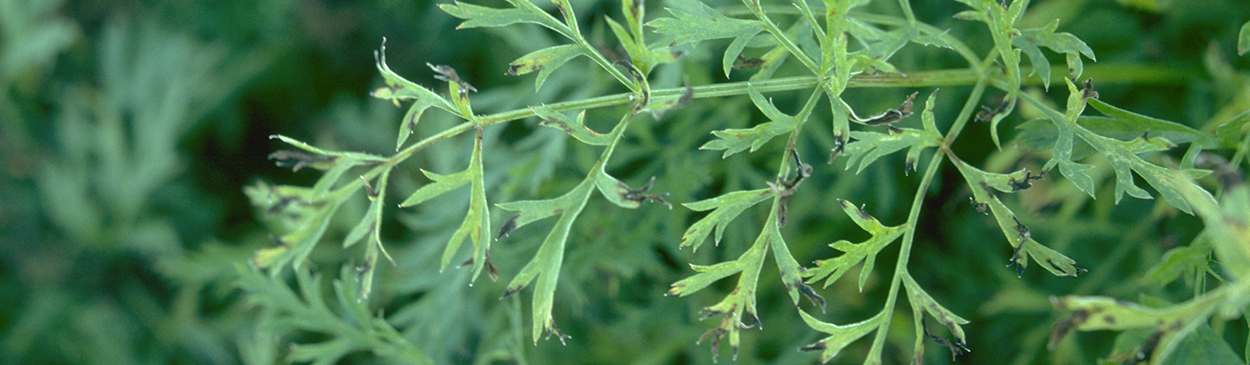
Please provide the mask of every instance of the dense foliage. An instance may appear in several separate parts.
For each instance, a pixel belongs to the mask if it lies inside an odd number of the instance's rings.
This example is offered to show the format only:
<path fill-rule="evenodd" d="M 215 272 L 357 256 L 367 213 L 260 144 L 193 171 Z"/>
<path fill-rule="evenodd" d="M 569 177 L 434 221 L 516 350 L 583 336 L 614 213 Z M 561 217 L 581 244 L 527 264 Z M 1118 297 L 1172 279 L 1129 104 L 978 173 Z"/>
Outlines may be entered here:
<path fill-rule="evenodd" d="M 0 0 L 0 232 L 5 242 L 0 267 L 0 357 L 16 363 L 702 363 L 736 361 L 746 363 L 1243 363 L 1250 355 L 1250 187 L 1246 183 L 1250 112 L 1250 9 L 1232 0 L 1183 5 L 1165 1 L 807 1 L 508 1 L 355 3 L 270 1 L 254 4 Z"/>

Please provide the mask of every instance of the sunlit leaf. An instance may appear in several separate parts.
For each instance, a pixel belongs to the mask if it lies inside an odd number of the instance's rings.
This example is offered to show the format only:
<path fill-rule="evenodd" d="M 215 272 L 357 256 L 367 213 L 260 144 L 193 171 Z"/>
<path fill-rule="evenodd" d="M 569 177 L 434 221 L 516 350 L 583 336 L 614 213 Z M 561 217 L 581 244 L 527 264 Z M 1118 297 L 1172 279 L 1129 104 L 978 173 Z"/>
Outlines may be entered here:
<path fill-rule="evenodd" d="M 692 251 L 697 251 L 710 233 L 715 229 L 714 244 L 719 245 L 726 227 L 744 210 L 773 196 L 771 189 L 759 189 L 755 190 L 731 192 L 718 197 L 690 203 L 683 203 L 682 205 L 692 210 L 698 211 L 715 210 L 692 225 L 683 235 L 679 248 L 692 247 Z"/>
<path fill-rule="evenodd" d="M 782 113 L 767 99 L 757 90 L 752 87 L 748 86 L 748 93 L 755 105 L 771 120 L 749 129 L 729 129 L 711 132 L 718 138 L 708 142 L 699 148 L 703 150 L 726 150 L 721 157 L 724 158 L 750 148 L 750 152 L 754 152 L 775 137 L 794 130 L 797 122 L 796 118 Z"/>
<path fill-rule="evenodd" d="M 883 225 L 874 217 L 864 212 L 852 203 L 846 200 L 838 199 L 843 211 L 862 229 L 872 235 L 871 239 L 855 244 L 843 239 L 833 243 L 829 246 L 844 253 L 833 259 L 815 260 L 816 267 L 809 269 L 803 273 L 809 283 L 815 283 L 824 280 L 824 287 L 831 285 L 850 269 L 861 262 L 865 263 L 860 270 L 858 285 L 861 292 L 873 268 L 876 256 L 880 251 L 900 237 L 906 230 L 906 225 L 892 226 L 888 227 Z"/>

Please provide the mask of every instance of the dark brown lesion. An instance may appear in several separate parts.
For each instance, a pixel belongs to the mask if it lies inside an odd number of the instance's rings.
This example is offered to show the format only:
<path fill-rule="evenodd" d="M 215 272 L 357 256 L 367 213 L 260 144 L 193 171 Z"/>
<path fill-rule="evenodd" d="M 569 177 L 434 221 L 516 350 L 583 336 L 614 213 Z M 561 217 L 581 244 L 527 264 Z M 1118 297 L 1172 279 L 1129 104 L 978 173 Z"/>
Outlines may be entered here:
<path fill-rule="evenodd" d="M 777 216 L 778 226 L 783 226 L 786 224 L 788 211 L 786 204 L 789 198 L 793 195 L 804 180 L 812 174 L 813 168 L 811 165 L 802 163 L 796 150 L 791 147 L 790 151 L 797 166 L 797 175 L 792 179 L 783 181 L 783 177 L 778 177 L 779 181 L 777 184 L 769 183 L 772 187 L 774 192 L 780 196 L 777 209 Z"/>
<path fill-rule="evenodd" d="M 751 68 L 758 68 L 763 66 L 767 62 L 760 58 L 753 57 L 751 58 L 746 58 L 738 54 L 736 62 L 732 67 L 732 68 L 737 70 Z"/>
<path fill-rule="evenodd" d="M 863 119 L 859 119 L 853 113 L 849 116 L 864 124 L 874 126 L 879 125 L 888 125 L 899 121 L 913 114 L 912 110 L 914 103 L 914 99 L 919 92 L 912 92 L 898 108 L 890 109 L 876 115 Z"/>
<path fill-rule="evenodd" d="M 375 199 L 379 196 L 379 192 L 374 189 L 368 180 L 361 176 L 362 182 L 363 180 L 363 185 L 366 191 L 367 196 L 371 199 Z"/>
<path fill-rule="evenodd" d="M 839 133 L 834 135 L 834 147 L 830 155 L 828 163 L 831 165 L 838 155 L 844 152 L 846 147 L 847 143 L 845 136 Z"/>
<path fill-rule="evenodd" d="M 558 128 L 564 131 L 568 134 L 572 135 L 576 135 L 576 133 L 571 126 L 567 123 L 558 119 L 554 118 L 547 118 L 538 123 L 543 126 L 553 126 Z"/>
<path fill-rule="evenodd" d="M 336 156 L 320 156 L 293 150 L 279 150 L 268 155 L 268 159 L 275 160 L 275 164 L 280 167 L 290 167 L 294 173 L 305 167 L 315 167 L 328 163 L 335 162 Z"/>
<path fill-rule="evenodd" d="M 434 77 L 439 80 L 451 83 L 456 83 L 459 87 L 459 97 L 463 99 L 467 97 L 468 92 L 477 92 L 477 89 L 465 81 L 460 78 L 454 68 L 446 65 L 435 65 L 427 62 L 428 67 L 438 74 Z"/>
<path fill-rule="evenodd" d="M 520 214 L 516 214 L 506 221 L 501 228 L 496 238 L 496 241 L 508 235 L 512 231 L 518 227 L 517 222 Z"/>
<path fill-rule="evenodd" d="M 1085 309 L 1075 311 L 1070 318 L 1059 321 L 1053 326 L 1048 344 L 1048 349 L 1054 350 L 1059 341 L 1063 339 L 1071 330 L 1083 324 L 1088 320 L 1090 313 Z"/>
<path fill-rule="evenodd" d="M 1082 101 L 1092 98 L 1096 99 L 1099 98 L 1099 94 L 1092 86 L 1092 79 L 1087 79 L 1083 82 L 1082 97 Z"/>
<path fill-rule="evenodd" d="M 1032 181 L 1044 179 L 1044 174 L 1032 175 L 1032 172 L 1026 169 L 1024 177 L 1019 180 L 1013 177 L 1009 178 L 1008 184 L 1012 189 L 1012 193 L 1022 190 L 1026 190 L 1032 187 Z"/>
<path fill-rule="evenodd" d="M 969 197 L 971 203 L 975 208 L 979 212 L 985 215 L 989 214 L 987 210 L 988 208 L 988 204 L 983 202 L 976 201 L 974 197 Z"/>
<path fill-rule="evenodd" d="M 813 288 L 800 280 L 796 280 L 795 282 L 788 283 L 787 286 L 791 289 L 797 289 L 798 292 L 809 299 L 814 304 L 821 308 L 822 313 L 824 314 L 826 302 L 824 298 L 815 292 Z"/>
<path fill-rule="evenodd" d="M 998 106 L 992 109 L 987 106 L 983 105 L 981 107 L 982 110 L 978 111 L 975 117 L 974 121 L 978 122 L 991 121 L 994 117 L 1003 112 L 1008 104 L 1009 104 L 1005 98 L 1000 101 Z"/>
<path fill-rule="evenodd" d="M 626 193 L 621 194 L 621 198 L 626 200 L 640 203 L 644 201 L 656 201 L 665 205 L 670 209 L 672 209 L 672 205 L 664 199 L 664 195 L 668 197 L 669 193 L 655 194 L 646 194 L 652 187 L 655 181 L 655 177 L 653 175 L 649 182 L 639 189 L 633 189 L 622 183 L 618 182 L 618 186 L 626 190 Z"/>
<path fill-rule="evenodd" d="M 951 341 L 945 338 L 932 333 L 928 331 L 926 322 L 922 322 L 922 331 L 925 337 L 926 338 L 939 344 L 949 349 L 952 354 L 952 361 L 954 361 L 957 356 L 967 352 L 971 352 L 963 341 L 956 339 L 955 341 Z"/>

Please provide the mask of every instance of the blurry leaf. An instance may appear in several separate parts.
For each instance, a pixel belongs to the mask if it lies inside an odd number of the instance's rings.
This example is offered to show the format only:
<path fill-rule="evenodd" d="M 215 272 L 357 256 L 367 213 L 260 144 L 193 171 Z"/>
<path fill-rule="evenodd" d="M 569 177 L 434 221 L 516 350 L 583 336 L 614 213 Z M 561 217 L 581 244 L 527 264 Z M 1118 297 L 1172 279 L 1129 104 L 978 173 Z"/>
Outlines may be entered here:
<path fill-rule="evenodd" d="M 1162 364 L 1167 365 L 1190 365 L 1213 364 L 1239 364 L 1244 362 L 1232 349 L 1226 341 L 1208 325 L 1203 324 L 1192 333 L 1178 342 L 1174 351 Z"/>
<path fill-rule="evenodd" d="M 16 1 L 0 1 L 0 36 L 4 36 L 0 43 L 0 81 L 0 86 L 8 88 L 9 82 L 33 68 L 45 67 L 54 60 L 55 56 L 70 46 L 79 37 L 79 30 L 75 23 L 54 15 L 56 11 L 64 1 L 58 0 L 36 0 Z"/>
<path fill-rule="evenodd" d="M 734 38 L 726 50 L 722 59 L 722 68 L 727 78 L 734 62 L 753 36 L 765 30 L 764 24 L 757 20 L 752 20 L 729 18 L 705 4 L 699 2 L 688 7 L 696 13 L 689 13 L 681 10 L 667 9 L 674 17 L 661 17 L 648 22 L 647 25 L 654 28 L 656 33 L 676 36 L 674 42 L 678 44 L 695 43 L 710 39 L 729 38 Z"/>
<path fill-rule="evenodd" d="M 1239 56 L 1244 56 L 1248 52 L 1250 52 L 1250 21 L 1247 21 L 1240 29 L 1238 37 L 1238 45 L 1237 47 Z"/>
<path fill-rule="evenodd" d="M 1150 282 L 1161 287 L 1170 283 L 1185 275 L 1187 279 L 1200 275 L 1204 275 L 1210 267 L 1211 247 L 1205 239 L 1200 238 L 1193 241 L 1190 245 L 1178 247 L 1168 250 L 1163 256 L 1159 263 L 1150 269 L 1144 277 Z"/>
<path fill-rule="evenodd" d="M 1171 7 L 1172 0 L 1115 0 L 1119 3 L 1125 6 L 1156 13 L 1162 13 L 1168 11 Z"/>
<path fill-rule="evenodd" d="M 1221 177 L 1225 189 L 1218 204 L 1208 191 L 1199 186 L 1190 178 L 1176 171 L 1170 171 L 1168 177 L 1175 182 L 1179 194 L 1193 207 L 1196 214 L 1203 219 L 1210 246 L 1225 274 L 1243 281 L 1250 277 L 1250 186 L 1239 173 L 1230 173 Z M 1250 299 L 1243 295 L 1225 304 L 1224 313 L 1230 316 L 1245 305 L 1250 303 Z"/>
<path fill-rule="evenodd" d="M 864 212 L 849 201 L 838 199 L 843 211 L 862 229 L 873 236 L 868 240 L 857 244 L 842 240 L 833 243 L 829 246 L 844 253 L 833 259 L 815 260 L 816 267 L 809 269 L 803 273 L 809 283 L 815 283 L 825 279 L 824 287 L 831 285 L 850 269 L 862 261 L 863 265 L 858 282 L 858 286 L 861 292 L 867 280 L 872 272 L 876 256 L 884 248 L 902 236 L 906 229 L 906 224 L 888 227 L 884 226 L 874 217 Z"/>
<path fill-rule="evenodd" d="M 246 293 L 248 304 L 255 306 L 261 306 L 276 311 L 277 316 L 265 325 L 281 329 L 310 331 L 325 335 L 329 339 L 313 344 L 293 344 L 287 361 L 326 364 L 334 363 L 352 352 L 369 351 L 379 356 L 396 362 L 420 364 L 433 364 L 432 360 L 415 348 L 382 318 L 372 317 L 366 303 L 359 302 L 354 294 L 361 289 L 354 284 L 356 269 L 345 265 L 340 272 L 340 279 L 334 283 L 335 295 L 341 311 L 335 312 L 326 305 L 319 276 L 312 275 L 305 270 L 295 270 L 296 280 L 300 294 L 295 293 L 280 278 L 270 278 L 253 269 L 238 264 L 238 286 Z"/>
<path fill-rule="evenodd" d="M 1217 127 L 1217 136 L 1222 143 L 1227 146 L 1238 146 L 1240 139 L 1242 127 L 1248 122 L 1250 122 L 1250 111 L 1239 114 L 1230 121 Z"/>
<path fill-rule="evenodd" d="M 270 274 L 276 276 L 287 263 L 291 263 L 295 269 L 299 269 L 325 232 L 338 208 L 360 187 L 355 184 L 340 188 L 328 194 L 324 200 L 316 202 L 306 216 L 300 217 L 298 228 L 287 234 L 273 238 L 278 247 L 262 249 L 257 251 L 252 261 L 257 267 L 270 269 Z"/>

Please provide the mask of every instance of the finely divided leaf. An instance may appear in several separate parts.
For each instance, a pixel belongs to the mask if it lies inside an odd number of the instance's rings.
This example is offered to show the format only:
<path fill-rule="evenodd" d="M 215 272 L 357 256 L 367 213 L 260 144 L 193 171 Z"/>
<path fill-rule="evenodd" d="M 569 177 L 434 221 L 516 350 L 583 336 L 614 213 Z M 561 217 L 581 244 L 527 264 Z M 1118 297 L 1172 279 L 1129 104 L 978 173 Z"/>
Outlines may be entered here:
<path fill-rule="evenodd" d="M 844 152 L 849 158 L 845 169 L 849 169 L 858 162 L 857 174 L 876 160 L 905 148 L 909 148 L 905 165 L 905 171 L 916 169 L 916 163 L 923 149 L 940 145 L 943 137 L 937 130 L 932 110 L 936 97 L 937 89 L 927 99 L 925 109 L 922 113 L 922 122 L 924 130 L 891 127 L 887 133 L 864 131 L 854 131 L 849 134 L 855 140 L 845 145 Z M 883 114 L 896 113 L 900 117 L 910 113 L 910 97 L 901 109 L 907 109 L 906 114 L 899 110 L 892 109 Z"/>
<path fill-rule="evenodd" d="M 715 228 L 714 244 L 718 245 L 723 236 L 723 232 L 730 222 L 744 210 L 767 199 L 773 195 L 771 189 L 760 189 L 756 190 L 731 192 L 715 198 L 689 203 L 683 203 L 682 205 L 692 210 L 698 211 L 715 210 L 689 227 L 683 236 L 679 248 L 693 246 L 692 251 L 697 251 L 710 232 Z"/>
<path fill-rule="evenodd" d="M 748 85 L 748 92 L 755 105 L 771 120 L 749 129 L 729 129 L 711 132 L 719 139 L 711 140 L 699 148 L 703 150 L 725 150 L 722 157 L 723 158 L 750 148 L 750 152 L 754 152 L 775 137 L 782 134 L 793 131 L 797 122 L 796 118 L 780 112 L 774 105 L 752 86 Z"/>
<path fill-rule="evenodd" d="M 466 20 L 459 25 L 457 29 L 480 27 L 497 27 L 520 23 L 532 23 L 541 25 L 558 31 L 561 26 L 559 22 L 535 6 L 528 0 L 507 0 L 515 7 L 502 9 L 479 6 L 458 1 L 453 4 L 439 4 L 440 9 L 455 17 Z"/>
<path fill-rule="evenodd" d="M 904 273 L 902 277 L 911 305 L 922 308 L 931 316 L 949 329 L 957 341 L 956 345 L 962 347 L 966 345 L 966 337 L 961 325 L 970 323 L 969 321 L 955 314 L 935 301 L 927 292 L 920 287 L 908 273 Z"/>
<path fill-rule="evenodd" d="M 1081 117 L 1077 122 L 1083 127 L 1097 134 L 1124 141 L 1143 136 L 1154 137 L 1162 137 L 1177 144 L 1184 143 L 1195 143 L 1201 145 L 1205 148 L 1216 148 L 1219 141 L 1213 136 L 1184 125 L 1131 112 L 1108 104 L 1098 99 L 1087 99 L 1088 105 L 1111 118 L 1087 117 Z"/>
<path fill-rule="evenodd" d="M 905 232 L 906 224 L 892 227 L 884 226 L 874 217 L 862 211 L 851 202 L 839 198 L 839 202 L 844 211 L 859 227 L 873 236 L 869 239 L 856 245 L 843 239 L 833 243 L 829 246 L 844 253 L 836 258 L 816 261 L 816 267 L 805 271 L 802 275 L 808 278 L 807 283 L 815 283 L 825 279 L 824 288 L 835 282 L 852 267 L 863 261 L 865 265 L 861 268 L 858 285 L 861 292 L 873 268 L 876 255 L 884 248 L 897 239 Z"/>
<path fill-rule="evenodd" d="M 428 104 L 458 115 L 458 108 L 449 101 L 430 90 L 416 84 L 393 72 L 386 63 L 385 54 L 385 39 L 380 49 L 375 54 L 376 66 L 387 85 L 370 93 L 374 98 L 389 99 L 398 107 L 400 100 L 416 99 L 419 104 Z"/>
<path fill-rule="evenodd" d="M 1056 52 L 1065 54 L 1067 63 L 1072 74 L 1068 76 L 1075 79 L 1080 76 L 1083 65 L 1079 56 L 1082 55 L 1096 61 L 1093 51 L 1080 39 L 1069 33 L 1055 33 L 1059 23 L 1058 18 L 1042 28 L 1026 29 L 1020 30 L 1020 35 L 1012 38 L 1011 42 L 1028 56 L 1030 62 L 1033 66 L 1033 72 L 1037 72 L 1046 88 L 1049 88 L 1050 76 L 1050 63 L 1040 50 L 1039 46 L 1048 48 Z"/>
<path fill-rule="evenodd" d="M 821 363 L 827 362 L 833 358 L 843 349 L 851 343 L 865 336 L 875 330 L 879 329 L 881 322 L 885 317 L 881 314 L 857 323 L 841 326 L 823 322 L 800 310 L 799 313 L 806 324 L 813 329 L 830 335 L 816 343 L 800 348 L 800 351 L 822 351 L 820 358 Z"/>
<path fill-rule="evenodd" d="M 689 13 L 679 10 L 667 9 L 675 17 L 662 17 L 651 21 L 646 24 L 653 27 L 657 33 L 674 35 L 676 44 L 693 43 L 711 39 L 728 38 L 734 38 L 724 54 L 722 61 L 723 70 L 728 77 L 734 61 L 753 36 L 765 30 L 765 26 L 761 21 L 729 18 L 705 4 L 698 2 L 692 6 L 694 13 Z"/>

